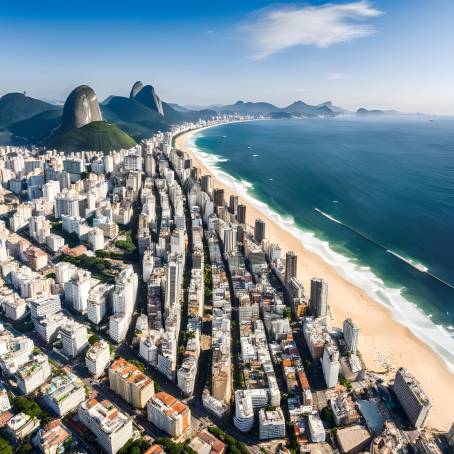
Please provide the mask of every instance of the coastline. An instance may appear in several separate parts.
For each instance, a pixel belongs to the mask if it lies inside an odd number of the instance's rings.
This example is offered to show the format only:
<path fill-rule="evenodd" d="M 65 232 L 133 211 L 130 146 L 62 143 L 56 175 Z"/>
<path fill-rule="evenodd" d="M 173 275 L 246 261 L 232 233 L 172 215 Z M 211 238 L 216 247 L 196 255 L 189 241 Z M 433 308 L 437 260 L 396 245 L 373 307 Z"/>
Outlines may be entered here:
<path fill-rule="evenodd" d="M 266 205 L 243 195 L 247 189 L 247 183 L 232 180 L 233 184 L 227 184 L 228 175 L 223 173 L 227 178 L 219 178 L 220 172 L 213 172 L 209 163 L 202 162 L 200 154 L 195 152 L 190 140 L 202 129 L 196 129 L 181 134 L 175 137 L 175 146 L 185 151 L 191 156 L 194 165 L 198 166 L 203 173 L 212 175 L 214 186 L 224 188 L 226 199 L 232 194 L 238 195 L 241 203 L 247 205 L 247 223 L 251 225 L 260 216 L 266 223 L 266 237 L 271 241 L 279 243 L 284 253 L 288 250 L 293 250 L 298 256 L 298 277 L 303 283 L 306 289 L 310 288 L 309 282 L 312 277 L 322 277 L 328 282 L 329 288 L 328 300 L 331 310 L 334 326 L 341 326 L 344 319 L 351 316 L 360 328 L 360 338 L 359 349 L 368 369 L 378 373 L 385 378 L 393 378 L 397 368 L 404 366 L 419 380 L 423 388 L 431 399 L 433 404 L 428 421 L 428 425 L 439 430 L 448 430 L 454 419 L 454 410 L 449 414 L 445 409 L 454 409 L 454 376 L 439 356 L 406 327 L 396 320 L 396 315 L 386 306 L 379 304 L 362 289 L 351 282 L 330 264 L 323 260 L 320 255 L 304 246 L 303 241 L 282 225 L 282 220 L 265 211 Z"/>

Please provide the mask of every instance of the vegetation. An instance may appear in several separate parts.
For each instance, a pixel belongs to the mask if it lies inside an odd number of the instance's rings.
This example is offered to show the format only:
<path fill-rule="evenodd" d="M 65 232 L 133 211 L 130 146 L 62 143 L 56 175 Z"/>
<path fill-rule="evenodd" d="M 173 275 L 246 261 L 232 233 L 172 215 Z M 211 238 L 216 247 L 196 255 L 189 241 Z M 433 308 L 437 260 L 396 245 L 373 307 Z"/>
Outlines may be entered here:
<path fill-rule="evenodd" d="M 334 417 L 332 411 L 328 407 L 324 407 L 321 411 L 320 414 L 321 418 L 329 428 L 333 428 L 335 425 Z"/>
<path fill-rule="evenodd" d="M 136 141 L 115 125 L 102 121 L 98 121 L 87 124 L 81 128 L 51 137 L 48 145 L 57 149 L 71 152 L 84 150 L 109 151 L 122 149 L 128 149 L 136 145 Z"/>
<path fill-rule="evenodd" d="M 94 334 L 92 335 L 88 338 L 88 341 L 91 346 L 92 345 L 95 343 L 100 341 L 100 337 L 98 335 Z"/>
<path fill-rule="evenodd" d="M 14 401 L 14 405 L 19 412 L 23 412 L 33 418 L 40 419 L 42 424 L 45 424 L 54 418 L 47 412 L 48 411 L 43 410 L 40 406 L 34 399 L 23 396 L 19 396 Z"/>
<path fill-rule="evenodd" d="M 219 439 L 226 443 L 228 447 L 227 450 L 227 454 L 248 454 L 249 452 L 245 444 L 241 442 L 233 437 L 227 434 L 217 427 L 215 426 L 208 427 L 209 432 Z"/>
<path fill-rule="evenodd" d="M 289 307 L 285 307 L 283 311 L 283 317 L 288 318 L 291 322 L 291 309 Z"/>
<path fill-rule="evenodd" d="M 142 362 L 137 360 L 132 359 L 128 361 L 135 365 L 140 371 L 144 372 L 145 370 L 145 366 Z"/>
<path fill-rule="evenodd" d="M 75 232 L 70 233 L 63 230 L 61 221 L 52 221 L 51 224 L 51 232 L 56 234 L 64 238 L 69 247 L 72 248 L 77 246 L 80 244 L 80 240 L 78 236 Z"/>
<path fill-rule="evenodd" d="M 212 287 L 213 289 L 212 274 L 211 264 L 210 262 L 208 244 L 207 246 L 206 241 L 204 241 L 204 294 L 205 304 L 212 300 Z"/>
<path fill-rule="evenodd" d="M 339 383 L 347 389 L 348 391 L 352 389 L 352 385 L 351 382 L 341 375 L 339 377 Z"/>
<path fill-rule="evenodd" d="M 198 453 L 189 447 L 190 440 L 186 440 L 186 442 L 182 443 L 176 443 L 169 438 L 161 437 L 156 439 L 156 443 L 162 446 L 167 454 L 196 454 Z"/>
<path fill-rule="evenodd" d="M 123 253 L 119 252 L 102 250 L 99 250 L 95 251 L 96 256 L 100 258 L 108 258 L 114 260 L 119 260 L 125 262 L 130 262 L 130 263 L 139 261 L 138 260 L 138 255 L 135 253 L 126 253 L 128 252 Z"/>
<path fill-rule="evenodd" d="M 56 278 L 56 274 L 53 272 L 49 272 L 51 273 L 46 274 L 46 278 L 50 279 L 49 278 L 55 279 Z"/>
<path fill-rule="evenodd" d="M 1 437 L 0 438 L 0 454 L 13 454 L 13 447 L 5 438 Z"/>
<path fill-rule="evenodd" d="M 115 246 L 128 252 L 131 253 L 136 251 L 136 247 L 133 242 L 132 239 L 132 234 L 131 230 L 127 230 L 125 233 L 126 239 L 124 240 L 118 240 L 115 242 Z"/>
<path fill-rule="evenodd" d="M 93 275 L 103 281 L 113 282 L 114 278 L 112 271 L 112 263 L 108 260 L 97 257 L 91 257 L 84 254 L 77 257 L 66 255 L 63 258 L 64 261 L 71 263 L 79 268 L 83 268 L 90 271 Z"/>
<path fill-rule="evenodd" d="M 130 439 L 126 442 L 126 443 L 118 452 L 118 454 L 142 454 L 150 447 L 150 443 L 144 439 L 142 438 L 136 440 Z"/>

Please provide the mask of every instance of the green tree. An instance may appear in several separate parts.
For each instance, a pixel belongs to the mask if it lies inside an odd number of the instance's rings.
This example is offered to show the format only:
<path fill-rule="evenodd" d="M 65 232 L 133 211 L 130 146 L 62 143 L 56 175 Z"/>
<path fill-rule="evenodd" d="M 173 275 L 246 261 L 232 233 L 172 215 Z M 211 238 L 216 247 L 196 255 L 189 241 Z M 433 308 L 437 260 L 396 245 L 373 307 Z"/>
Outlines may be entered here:
<path fill-rule="evenodd" d="M 100 337 L 98 335 L 94 334 L 92 335 L 88 338 L 88 343 L 89 341 L 90 345 L 93 345 L 95 343 L 100 341 Z"/>
<path fill-rule="evenodd" d="M 5 439 L 0 437 L 0 454 L 13 454 L 13 446 Z"/>

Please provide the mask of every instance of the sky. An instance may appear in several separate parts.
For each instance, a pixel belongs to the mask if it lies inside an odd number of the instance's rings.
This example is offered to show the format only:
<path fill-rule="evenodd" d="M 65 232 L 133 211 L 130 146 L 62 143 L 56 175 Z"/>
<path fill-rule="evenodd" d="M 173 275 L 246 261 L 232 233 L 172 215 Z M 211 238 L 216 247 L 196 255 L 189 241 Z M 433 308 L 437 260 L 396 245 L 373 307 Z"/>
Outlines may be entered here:
<path fill-rule="evenodd" d="M 91 85 L 101 101 L 110 95 L 127 96 L 136 79 L 153 85 L 162 99 L 184 105 L 230 104 L 238 100 L 271 102 L 284 107 L 297 99 L 313 104 L 329 101 L 352 110 L 362 106 L 372 108 L 393 108 L 406 112 L 454 114 L 454 0 L 377 0 L 278 2 L 255 0 L 182 1 L 160 2 L 152 1 L 80 0 L 76 2 L 20 0 L 0 0 L 0 95 L 15 91 L 25 92 L 30 96 L 51 101 L 63 101 L 72 89 L 81 84 Z"/>

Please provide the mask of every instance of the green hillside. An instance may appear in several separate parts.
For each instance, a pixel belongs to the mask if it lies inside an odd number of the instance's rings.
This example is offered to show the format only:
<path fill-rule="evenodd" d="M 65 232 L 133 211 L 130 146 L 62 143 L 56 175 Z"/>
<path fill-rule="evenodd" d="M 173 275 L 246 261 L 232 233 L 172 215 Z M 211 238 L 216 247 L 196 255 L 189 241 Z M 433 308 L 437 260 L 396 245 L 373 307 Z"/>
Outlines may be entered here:
<path fill-rule="evenodd" d="M 58 109 L 58 106 L 55 106 L 40 100 L 29 97 L 21 93 L 8 93 L 1 97 L 0 98 L 0 128 L 4 128 L 13 123 L 21 121 L 25 119 L 49 110 Z"/>
<path fill-rule="evenodd" d="M 103 121 L 99 121 L 90 123 L 80 128 L 52 137 L 48 142 L 48 146 L 67 152 L 87 150 L 106 151 L 118 150 L 123 148 L 127 149 L 136 145 L 136 141 L 123 131 L 116 126 Z"/>

